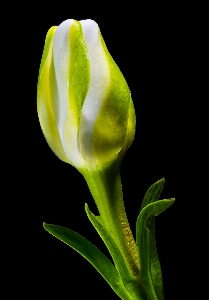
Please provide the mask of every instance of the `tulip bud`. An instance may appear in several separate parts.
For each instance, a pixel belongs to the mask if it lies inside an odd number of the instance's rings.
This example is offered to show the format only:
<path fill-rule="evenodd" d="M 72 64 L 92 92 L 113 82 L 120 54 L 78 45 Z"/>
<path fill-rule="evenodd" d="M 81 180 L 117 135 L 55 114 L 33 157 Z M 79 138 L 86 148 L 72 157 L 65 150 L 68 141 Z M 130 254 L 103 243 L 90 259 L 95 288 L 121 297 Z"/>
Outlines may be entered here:
<path fill-rule="evenodd" d="M 38 101 L 37 105 L 40 124 L 43 132 L 48 143 L 51 148 L 60 159 L 80 169 L 91 166 L 99 166 L 112 161 L 123 155 L 132 142 L 135 130 L 135 113 L 128 86 L 122 74 L 109 53 L 100 32 L 98 25 L 92 20 L 84 20 L 79 22 L 75 20 L 69 19 L 60 24 L 58 27 L 52 27 L 47 34 L 39 73 L 38 88 Z"/>

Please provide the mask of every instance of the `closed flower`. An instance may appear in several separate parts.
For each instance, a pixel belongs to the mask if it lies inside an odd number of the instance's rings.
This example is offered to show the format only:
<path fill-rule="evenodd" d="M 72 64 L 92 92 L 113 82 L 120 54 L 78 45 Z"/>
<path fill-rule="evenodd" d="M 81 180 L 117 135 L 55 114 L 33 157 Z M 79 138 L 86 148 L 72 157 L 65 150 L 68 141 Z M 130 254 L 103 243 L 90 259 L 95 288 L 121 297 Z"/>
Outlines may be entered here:
<path fill-rule="evenodd" d="M 58 27 L 52 27 L 47 34 L 40 68 L 38 84 L 38 101 L 37 105 L 40 124 L 45 137 L 49 145 L 55 154 L 62 160 L 80 169 L 92 166 L 96 167 L 112 161 L 122 156 L 130 145 L 133 139 L 135 130 L 135 113 L 128 86 L 121 72 L 112 58 L 107 49 L 97 24 L 91 20 L 84 20 L 79 22 L 75 20 L 69 19 L 60 24 Z"/>

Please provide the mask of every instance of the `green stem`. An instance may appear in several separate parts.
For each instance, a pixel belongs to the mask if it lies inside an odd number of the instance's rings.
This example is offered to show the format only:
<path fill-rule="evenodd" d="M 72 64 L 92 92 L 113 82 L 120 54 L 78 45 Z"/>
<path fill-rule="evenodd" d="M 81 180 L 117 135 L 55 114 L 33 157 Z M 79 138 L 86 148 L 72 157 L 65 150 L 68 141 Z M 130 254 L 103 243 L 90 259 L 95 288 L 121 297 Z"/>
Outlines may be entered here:
<path fill-rule="evenodd" d="M 119 168 L 119 164 L 115 163 L 115 164 L 102 169 L 86 170 L 82 173 L 87 183 L 97 206 L 99 213 L 102 218 L 106 228 L 111 235 L 114 239 L 122 255 L 125 262 L 130 273 L 136 279 L 139 275 L 139 270 L 140 266 L 138 254 L 135 241 L 132 234 L 127 218 L 124 205 L 122 189 Z"/>

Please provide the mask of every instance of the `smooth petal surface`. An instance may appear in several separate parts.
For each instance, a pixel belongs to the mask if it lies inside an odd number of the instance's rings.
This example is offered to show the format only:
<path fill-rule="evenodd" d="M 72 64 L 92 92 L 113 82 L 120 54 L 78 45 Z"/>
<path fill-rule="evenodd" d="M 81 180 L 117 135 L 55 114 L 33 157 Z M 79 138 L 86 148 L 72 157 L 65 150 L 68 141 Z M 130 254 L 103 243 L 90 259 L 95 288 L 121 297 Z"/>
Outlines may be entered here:
<path fill-rule="evenodd" d="M 136 118 L 135 111 L 132 99 L 130 99 L 129 107 L 128 112 L 128 122 L 127 126 L 126 135 L 123 147 L 121 150 L 120 155 L 123 156 L 132 143 L 134 138 L 135 132 L 136 122 Z"/>
<path fill-rule="evenodd" d="M 80 153 L 78 139 L 78 129 L 81 109 L 88 89 L 90 76 L 90 71 L 88 55 L 80 23 L 74 20 L 66 20 L 58 28 L 55 34 L 53 46 L 54 73 L 52 76 L 54 80 L 51 80 L 51 89 L 54 89 L 52 102 L 55 113 L 58 126 L 59 135 L 66 155 L 73 165 L 79 168 L 84 164 L 82 156 Z"/>
<path fill-rule="evenodd" d="M 90 86 L 84 104 L 81 115 L 79 134 L 82 156 L 89 161 L 94 160 L 103 161 L 107 161 L 116 156 L 123 146 L 125 138 L 128 121 L 128 112 L 130 100 L 130 91 L 126 82 L 121 72 L 112 58 L 107 49 L 100 32 L 98 25 L 93 20 L 86 20 L 81 22 L 85 40 L 87 46 L 90 62 Z"/>
<path fill-rule="evenodd" d="M 48 143 L 51 148 L 60 159 L 64 161 L 70 163 L 64 152 L 59 136 L 56 122 L 54 112 L 52 108 L 51 97 L 51 92 L 49 78 L 49 71 L 51 66 L 52 58 L 52 47 L 54 34 L 56 30 L 56 27 L 52 27 L 48 32 L 46 37 L 44 50 L 43 52 L 42 59 L 39 72 L 38 86 L 37 107 L 38 114 L 41 127 L 45 137 Z"/>
<path fill-rule="evenodd" d="M 97 155 L 98 154 L 94 155 L 94 138 L 95 124 L 99 114 L 102 106 L 109 94 L 110 86 L 110 71 L 108 63 L 104 49 L 102 43 L 100 31 L 97 23 L 91 20 L 86 20 L 79 22 L 81 23 L 84 36 L 88 51 L 89 58 L 90 62 L 90 83 L 88 91 L 82 111 L 81 116 L 79 132 L 80 142 L 82 154 L 85 160 L 96 159 Z M 97 140 L 101 137 L 97 136 Z"/>

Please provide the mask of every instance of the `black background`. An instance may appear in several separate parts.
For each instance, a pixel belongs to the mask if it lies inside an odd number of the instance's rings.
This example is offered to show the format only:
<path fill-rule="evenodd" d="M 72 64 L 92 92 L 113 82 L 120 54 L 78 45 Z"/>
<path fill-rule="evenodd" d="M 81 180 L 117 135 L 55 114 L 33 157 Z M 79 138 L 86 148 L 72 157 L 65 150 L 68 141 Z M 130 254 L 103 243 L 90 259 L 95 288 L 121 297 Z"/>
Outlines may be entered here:
<path fill-rule="evenodd" d="M 88 262 L 73 250 L 52 236 L 43 229 L 43 222 L 61 225 L 73 229 L 87 238 L 108 256 L 108 252 L 85 214 L 84 204 L 88 203 L 91 210 L 97 214 L 96 207 L 84 179 L 76 169 L 60 161 L 49 148 L 42 133 L 38 119 L 36 105 L 36 91 L 38 74 L 46 33 L 51 26 L 58 25 L 63 21 L 70 18 L 78 20 L 91 18 L 97 22 L 109 51 L 121 70 L 130 88 L 136 112 L 137 124 L 134 142 L 127 152 L 121 167 L 121 173 L 126 211 L 132 229 L 135 236 L 135 224 L 143 197 L 149 186 L 162 177 L 167 181 L 161 198 L 176 198 L 176 202 L 165 212 L 156 218 L 156 240 L 163 274 L 165 299 L 178 299 L 187 276 L 191 258 L 187 255 L 192 244 L 188 218 L 189 212 L 188 203 L 194 201 L 194 195 L 191 191 L 191 186 L 195 180 L 195 160 L 191 161 L 193 154 L 189 153 L 195 140 L 191 136 L 196 131 L 191 114 L 193 103 L 190 99 L 196 95 L 196 87 L 191 80 L 195 67 L 195 52 L 193 46 L 197 43 L 195 14 L 191 16 L 190 7 L 153 4 L 133 6 L 131 2 L 116 7 L 106 3 L 98 3 L 95 7 L 85 3 L 73 4 L 69 2 L 44 5 L 35 3 L 22 8 L 25 12 L 18 15 L 13 25 L 13 42 L 15 46 L 12 52 L 16 67 L 15 80 L 18 84 L 14 88 L 17 110 L 13 111 L 16 115 L 20 134 L 15 134 L 13 145 L 16 149 L 17 163 L 14 174 L 16 178 L 15 193 L 18 200 L 14 203 L 12 211 L 17 212 L 16 219 L 12 225 L 15 237 L 18 228 L 18 236 L 16 245 L 14 274 L 19 277 L 19 271 L 22 267 L 25 275 L 24 284 L 17 287 L 17 293 L 40 296 L 44 299 L 81 299 L 85 298 L 94 299 L 106 298 L 119 299 L 100 275 Z M 23 289 L 26 284 L 27 290 Z"/>

